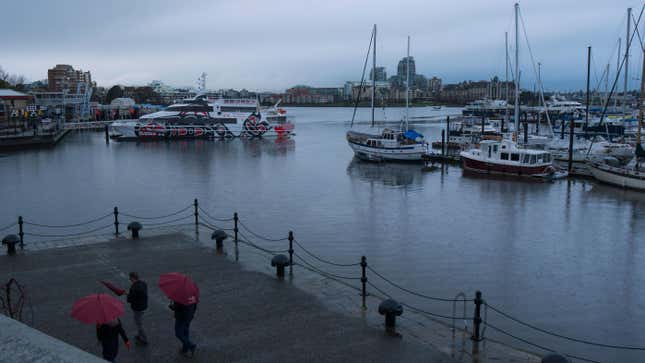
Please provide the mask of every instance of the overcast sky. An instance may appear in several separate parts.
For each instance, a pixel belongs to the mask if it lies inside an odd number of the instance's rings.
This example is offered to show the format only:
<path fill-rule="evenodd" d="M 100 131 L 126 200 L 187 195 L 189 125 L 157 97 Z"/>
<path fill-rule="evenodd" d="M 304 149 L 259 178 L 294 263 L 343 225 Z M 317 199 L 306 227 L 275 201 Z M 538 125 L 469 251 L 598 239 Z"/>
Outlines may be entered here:
<path fill-rule="evenodd" d="M 48 69 L 59 62 L 89 71 L 101 87 L 115 84 L 142 85 L 156 79 L 175 86 L 193 86 L 201 71 L 208 74 L 207 88 L 241 88 L 278 91 L 297 84 L 317 86 L 340 86 L 347 80 L 359 80 L 373 23 L 378 25 L 377 63 L 387 68 L 388 75 L 396 74 L 396 63 L 406 52 L 406 35 L 412 36 L 411 55 L 415 57 L 417 73 L 443 78 L 445 84 L 459 81 L 488 79 L 495 75 L 504 76 L 504 32 L 509 31 L 509 42 L 514 48 L 513 1 L 497 0 L 412 0 L 381 0 L 213 1 L 117 0 L 9 1 L 3 3 L 0 25 L 0 64 L 7 72 L 23 74 L 30 80 L 45 79 Z M 540 0 L 520 2 L 520 8 L 535 61 L 542 62 L 542 77 L 546 89 L 581 89 L 585 87 L 587 45 L 593 46 L 592 85 L 596 83 L 608 62 L 615 77 L 617 37 L 626 38 L 626 9 L 631 6 L 637 18 L 643 2 L 632 0 Z M 525 38 L 520 24 L 520 66 L 523 87 L 532 88 L 535 77 Z M 630 60 L 630 88 L 636 88 L 639 82 L 642 54 L 635 43 Z"/>

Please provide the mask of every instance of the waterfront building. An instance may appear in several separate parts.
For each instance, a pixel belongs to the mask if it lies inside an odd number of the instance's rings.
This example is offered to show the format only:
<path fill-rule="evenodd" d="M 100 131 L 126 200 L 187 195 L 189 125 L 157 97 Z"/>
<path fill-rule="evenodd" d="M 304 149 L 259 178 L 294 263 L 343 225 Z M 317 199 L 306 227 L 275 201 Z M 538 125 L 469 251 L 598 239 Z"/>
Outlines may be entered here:
<path fill-rule="evenodd" d="M 12 117 L 12 114 L 16 115 L 18 113 L 22 116 L 29 106 L 33 104 L 33 98 L 31 95 L 19 92 L 9 89 L 0 89 L 0 130 L 11 126 L 9 121 Z"/>
<path fill-rule="evenodd" d="M 407 71 L 408 59 L 409 58 L 410 71 L 409 75 L 411 80 L 415 78 L 416 72 L 415 62 L 413 56 L 408 56 L 410 57 L 405 57 L 400 60 L 397 67 L 397 77 L 402 80 L 405 81 L 407 75 Z"/>
<path fill-rule="evenodd" d="M 57 64 L 55 67 L 48 70 L 48 91 L 53 92 L 61 92 L 65 90 L 80 90 L 77 92 L 83 92 L 85 87 L 87 87 L 92 84 L 91 75 L 89 71 L 84 72 L 81 70 L 75 70 L 72 66 L 63 64 Z"/>
<path fill-rule="evenodd" d="M 514 89 L 514 85 L 513 82 L 504 82 L 495 77 L 488 81 L 484 80 L 480 81 L 466 81 L 454 84 L 445 85 L 441 91 L 440 98 L 443 101 L 463 104 L 486 98 L 489 99 L 507 99 L 505 98 L 507 88 L 511 94 Z"/>
<path fill-rule="evenodd" d="M 345 84 L 343 93 L 345 101 L 354 101 L 358 96 L 360 101 L 370 100 L 372 91 L 372 82 L 363 82 L 362 93 L 361 90 L 361 81 L 347 81 Z M 391 87 L 391 83 L 388 81 L 375 81 L 376 89 L 376 100 L 388 100 L 392 98 Z"/>
<path fill-rule="evenodd" d="M 370 80 L 373 80 L 375 76 L 373 75 L 376 74 L 376 78 L 374 79 L 377 81 L 386 81 L 387 79 L 387 73 L 385 67 L 377 67 L 370 70 Z"/>
<path fill-rule="evenodd" d="M 431 95 L 435 96 L 440 94 L 442 90 L 442 79 L 435 76 L 428 80 L 427 81 L 427 89 L 430 94 Z"/>

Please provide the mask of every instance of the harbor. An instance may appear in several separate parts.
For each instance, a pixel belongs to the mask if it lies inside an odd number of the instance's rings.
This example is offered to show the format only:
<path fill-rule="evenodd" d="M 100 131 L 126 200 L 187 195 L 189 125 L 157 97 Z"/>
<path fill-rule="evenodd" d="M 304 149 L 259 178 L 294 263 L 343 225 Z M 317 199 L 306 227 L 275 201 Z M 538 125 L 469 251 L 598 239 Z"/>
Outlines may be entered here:
<path fill-rule="evenodd" d="M 351 108 L 288 108 L 298 121 L 298 136 L 285 140 L 258 139 L 154 141 L 145 143 L 115 142 L 105 143 L 104 132 L 71 132 L 56 149 L 6 154 L 0 160 L 3 176 L 20 169 L 18 182 L 3 190 L 2 199 L 13 208 L 0 210 L 0 221 L 15 224 L 17 215 L 36 223 L 62 225 L 109 213 L 115 205 L 123 212 L 136 211 L 135 215 L 159 215 L 180 209 L 196 197 L 212 216 L 230 216 L 235 210 L 254 232 L 269 236 L 285 236 L 289 229 L 308 250 L 329 261 L 359 262 L 361 254 L 367 256 L 369 265 L 406 288 L 436 296 L 453 298 L 462 291 L 471 299 L 477 290 L 482 291 L 485 299 L 510 314 L 537 323 L 543 328 L 591 340 L 619 344 L 638 343 L 641 332 L 639 304 L 645 299 L 638 291 L 640 251 L 638 247 L 644 200 L 642 194 L 610 187 L 590 180 L 523 181 L 466 174 L 457 166 L 446 165 L 428 173 L 418 164 L 367 163 L 354 159 L 343 138 Z M 554 339 L 505 322 L 501 327 L 540 345 L 601 361 L 639 361 L 640 352 L 607 350 Z M 453 315 L 451 304 L 429 302 L 404 293 L 398 299 L 438 314 Z M 37 236 L 64 233 L 25 225 L 26 246 L 57 239 Z M 546 352 L 488 329 L 486 337 L 540 355 Z M 328 278 L 319 277 L 307 281 L 328 295 L 338 294 Z M 442 124 L 418 127 L 431 140 L 440 139 Z M 359 271 L 333 267 L 327 272 L 359 276 Z M 387 118 L 401 117 L 405 109 L 387 109 Z M 265 256 L 256 265 L 273 274 Z M 47 180 L 53 189 L 42 188 L 40 180 Z M 445 109 L 442 118 L 460 109 Z M 362 109 L 359 115 L 367 118 L 370 109 Z M 606 329 L 594 329 L 601 322 Z M 38 165 L 51 165 L 44 171 Z"/>

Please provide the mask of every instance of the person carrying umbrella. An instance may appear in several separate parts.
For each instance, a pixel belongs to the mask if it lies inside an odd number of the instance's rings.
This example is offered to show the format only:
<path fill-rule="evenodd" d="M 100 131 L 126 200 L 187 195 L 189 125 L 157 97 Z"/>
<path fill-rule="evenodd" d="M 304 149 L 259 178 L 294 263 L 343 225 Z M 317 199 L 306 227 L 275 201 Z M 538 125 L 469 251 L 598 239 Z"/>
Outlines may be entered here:
<path fill-rule="evenodd" d="M 118 353 L 119 342 L 118 339 L 120 334 L 128 350 L 130 346 L 129 340 L 122 326 L 120 319 L 118 318 L 104 324 L 97 324 L 96 330 L 97 338 L 102 343 L 102 355 L 104 359 L 110 362 L 114 362 Z"/>
<path fill-rule="evenodd" d="M 80 299 L 75 302 L 72 309 L 71 316 L 87 324 L 96 324 L 97 339 L 102 343 L 102 355 L 104 359 L 113 362 L 118 354 L 118 338 L 120 334 L 128 350 L 130 346 L 129 340 L 124 330 L 118 317 L 124 313 L 124 304 L 118 299 L 106 294 L 93 294 Z"/>
<path fill-rule="evenodd" d="M 179 339 L 182 344 L 181 353 L 185 355 L 194 355 L 196 345 L 190 340 L 189 327 L 194 317 L 199 297 L 199 290 L 197 286 L 191 279 L 184 275 L 179 273 L 169 273 L 160 276 L 159 283 L 160 289 L 173 301 L 168 307 L 174 311 L 175 323 L 175 336 Z"/>
<path fill-rule="evenodd" d="M 129 277 L 131 284 L 127 297 L 127 301 L 130 305 L 133 312 L 134 323 L 137 328 L 137 334 L 135 338 L 137 342 L 143 345 L 147 345 L 148 341 L 143 326 L 143 316 L 148 304 L 147 285 L 144 281 L 140 280 L 137 272 L 130 272 Z"/>

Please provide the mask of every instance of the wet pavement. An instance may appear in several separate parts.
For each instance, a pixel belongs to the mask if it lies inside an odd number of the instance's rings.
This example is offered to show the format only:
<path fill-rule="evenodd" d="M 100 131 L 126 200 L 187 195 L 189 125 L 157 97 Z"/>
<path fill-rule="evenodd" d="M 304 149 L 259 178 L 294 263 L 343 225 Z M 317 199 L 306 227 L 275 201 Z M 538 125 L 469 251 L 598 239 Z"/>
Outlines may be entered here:
<path fill-rule="evenodd" d="M 29 251 L 13 256 L 0 256 L 0 274 L 6 279 L 13 277 L 26 288 L 33 311 L 32 327 L 96 355 L 100 355 L 100 347 L 96 340 L 94 326 L 82 324 L 69 316 L 74 300 L 89 294 L 108 291 L 98 282 L 105 279 L 127 288 L 129 271 L 137 270 L 149 286 L 149 308 L 144 318 L 150 343 L 146 348 L 134 345 L 129 351 L 121 344 L 118 362 L 182 362 L 189 360 L 178 353 L 180 345 L 174 336 L 172 312 L 167 308 L 169 301 L 156 286 L 158 275 L 167 272 L 178 271 L 190 275 L 200 286 L 201 295 L 196 317 L 191 328 L 192 337 L 198 346 L 193 362 L 230 361 L 236 362 L 259 361 L 397 361 L 454 362 L 452 358 L 432 346 L 404 334 L 403 338 L 392 338 L 359 314 L 348 315 L 331 309 L 312 294 L 294 286 L 290 280 L 279 280 L 268 274 L 246 270 L 236 263 L 184 234 L 175 233 L 143 238 L 136 241 L 123 238 L 103 243 Z M 122 320 L 127 332 L 132 340 L 135 332 L 130 312 L 127 308 Z"/>

